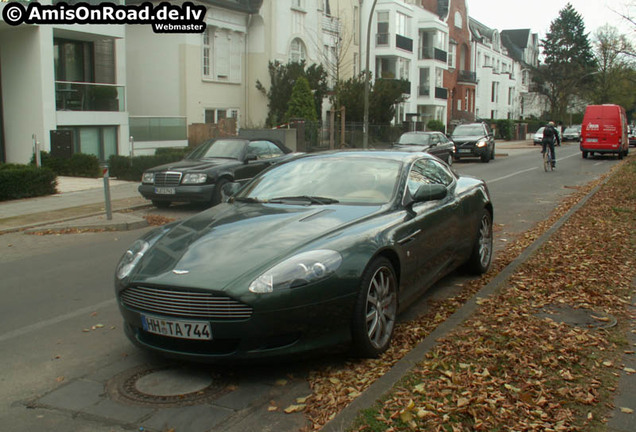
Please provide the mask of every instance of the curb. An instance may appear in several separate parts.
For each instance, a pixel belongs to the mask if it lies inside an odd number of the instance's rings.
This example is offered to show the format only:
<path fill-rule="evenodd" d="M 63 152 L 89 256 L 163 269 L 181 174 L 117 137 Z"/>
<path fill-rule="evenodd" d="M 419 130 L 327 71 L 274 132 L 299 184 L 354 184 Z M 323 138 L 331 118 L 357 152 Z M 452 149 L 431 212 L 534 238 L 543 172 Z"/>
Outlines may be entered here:
<path fill-rule="evenodd" d="M 437 340 L 447 335 L 473 314 L 478 308 L 477 300 L 491 295 L 498 292 L 500 288 L 517 269 L 522 264 L 532 255 L 586 203 L 592 197 L 608 182 L 612 176 L 608 176 L 595 187 L 528 247 L 460 308 L 427 336 L 414 348 L 400 360 L 387 372 L 320 429 L 323 432 L 341 432 L 350 428 L 361 410 L 372 407 L 384 395 L 391 390 L 400 379 L 418 364 L 421 359 L 436 345 Z"/>
<path fill-rule="evenodd" d="M 19 232 L 40 227 L 59 224 L 73 221 L 85 218 L 101 216 L 105 214 L 104 210 L 99 212 L 96 212 L 79 215 L 61 219 L 33 223 L 10 228 L 0 229 L 0 235 L 5 234 Z M 112 213 L 120 213 L 123 211 L 143 209 L 152 206 L 149 204 L 140 204 L 131 206 L 119 208 Z"/>

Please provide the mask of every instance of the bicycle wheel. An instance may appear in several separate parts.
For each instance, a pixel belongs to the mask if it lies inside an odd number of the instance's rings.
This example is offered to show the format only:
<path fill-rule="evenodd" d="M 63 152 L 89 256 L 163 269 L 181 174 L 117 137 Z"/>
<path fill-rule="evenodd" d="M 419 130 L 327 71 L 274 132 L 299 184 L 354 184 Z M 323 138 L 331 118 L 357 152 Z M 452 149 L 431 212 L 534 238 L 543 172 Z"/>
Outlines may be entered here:
<path fill-rule="evenodd" d="M 545 171 L 547 172 L 549 171 L 551 166 L 550 157 L 550 151 L 549 147 L 546 147 L 546 149 L 543 153 L 543 166 Z"/>

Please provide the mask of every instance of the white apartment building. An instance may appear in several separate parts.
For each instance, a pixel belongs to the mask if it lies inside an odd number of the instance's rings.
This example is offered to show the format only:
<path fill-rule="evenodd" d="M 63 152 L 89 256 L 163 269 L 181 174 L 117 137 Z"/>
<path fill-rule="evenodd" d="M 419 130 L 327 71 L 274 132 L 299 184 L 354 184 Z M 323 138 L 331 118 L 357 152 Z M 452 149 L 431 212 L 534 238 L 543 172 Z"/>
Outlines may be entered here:
<path fill-rule="evenodd" d="M 371 38 L 370 49 L 370 68 L 374 79 L 404 79 L 410 82 L 410 90 L 406 100 L 396 111 L 395 124 L 407 121 L 426 123 L 430 120 L 438 120 L 446 124 L 448 91 L 443 86 L 443 72 L 448 69 L 448 26 L 435 14 L 421 7 L 419 1 L 378 0 L 372 18 L 370 33 Z M 372 2 L 363 2 L 360 22 L 362 26 L 361 55 L 363 71 L 366 57 L 366 40 L 368 21 Z"/>
<path fill-rule="evenodd" d="M 521 119 L 533 116 L 540 116 L 542 112 L 542 98 L 537 94 L 532 92 L 531 72 L 538 64 L 538 35 L 533 33 L 528 29 L 505 30 L 501 32 L 490 28 L 471 18 L 470 23 L 478 83 L 476 93 L 476 116 L 481 118 L 494 119 Z"/>
<path fill-rule="evenodd" d="M 126 78 L 125 31 L 123 26 L 89 25 L 21 25 L 13 27 L 0 20 L 0 161 L 12 163 L 28 163 L 34 153 L 34 143 L 38 143 L 41 150 L 50 151 L 54 141 L 53 151 L 71 151 L 93 154 L 105 161 L 111 154 L 129 152 L 129 131 L 126 94 Z M 52 0 L 41 0 L 43 4 L 51 4 Z M 7 3 L 0 3 L 1 12 Z"/>

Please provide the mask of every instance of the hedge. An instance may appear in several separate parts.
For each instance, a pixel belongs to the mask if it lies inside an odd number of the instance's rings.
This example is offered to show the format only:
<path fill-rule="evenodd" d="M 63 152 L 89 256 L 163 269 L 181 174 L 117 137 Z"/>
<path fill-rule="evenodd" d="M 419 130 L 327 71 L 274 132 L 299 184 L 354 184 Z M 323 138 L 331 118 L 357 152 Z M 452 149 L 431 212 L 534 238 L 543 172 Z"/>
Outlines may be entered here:
<path fill-rule="evenodd" d="M 50 169 L 59 176 L 82 177 L 96 178 L 101 177 L 102 173 L 99 160 L 96 156 L 88 154 L 77 153 L 72 155 L 70 159 L 64 158 L 59 158 L 51 157 L 49 153 L 43 151 L 40 153 L 42 166 Z M 31 160 L 31 165 L 35 165 L 34 156 Z"/>
<path fill-rule="evenodd" d="M 164 151 L 152 156 L 136 156 L 132 158 L 125 156 L 114 155 L 109 158 L 108 163 L 110 176 L 115 177 L 120 180 L 141 181 L 142 174 L 146 170 L 161 165 L 181 160 L 184 158 L 184 151 Z"/>
<path fill-rule="evenodd" d="M 24 165 L 6 164 L 0 164 L 0 201 L 49 195 L 57 193 L 56 187 L 57 182 L 55 173 L 49 168 Z"/>

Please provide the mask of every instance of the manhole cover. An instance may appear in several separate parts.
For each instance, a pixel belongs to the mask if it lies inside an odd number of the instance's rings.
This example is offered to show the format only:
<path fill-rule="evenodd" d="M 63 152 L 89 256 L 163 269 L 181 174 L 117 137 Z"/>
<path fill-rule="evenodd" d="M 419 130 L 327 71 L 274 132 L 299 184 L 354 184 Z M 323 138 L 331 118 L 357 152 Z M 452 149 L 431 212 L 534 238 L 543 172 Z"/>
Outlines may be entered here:
<path fill-rule="evenodd" d="M 567 324 L 573 326 L 587 328 L 609 328 L 615 326 L 617 322 L 613 316 L 606 313 L 583 308 L 576 308 L 566 305 L 550 305 L 543 308 L 543 310 L 536 315 L 541 318 L 549 318 L 554 321 Z"/>
<path fill-rule="evenodd" d="M 230 380 L 224 376 L 194 367 L 176 366 L 159 368 L 146 366 L 142 366 L 119 374 L 107 382 L 106 387 L 111 399 L 146 406 L 159 406 L 163 407 L 193 405 L 202 404 L 219 397 L 229 391 Z"/>

